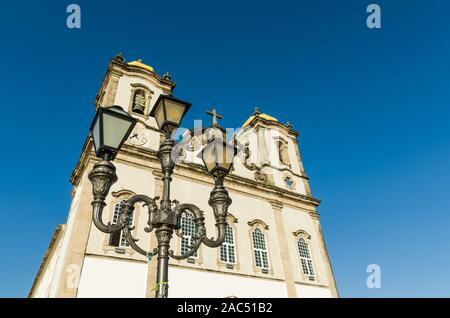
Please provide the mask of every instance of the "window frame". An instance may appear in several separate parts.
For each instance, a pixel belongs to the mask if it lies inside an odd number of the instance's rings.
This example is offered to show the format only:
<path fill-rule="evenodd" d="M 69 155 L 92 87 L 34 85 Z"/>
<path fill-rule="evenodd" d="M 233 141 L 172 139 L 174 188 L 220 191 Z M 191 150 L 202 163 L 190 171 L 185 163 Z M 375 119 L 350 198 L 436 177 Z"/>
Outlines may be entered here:
<path fill-rule="evenodd" d="M 253 249 L 254 263 L 255 267 L 260 269 L 263 270 L 269 270 L 270 268 L 268 250 L 266 237 L 259 227 L 257 227 L 252 230 L 252 245 Z M 264 246 L 264 248 L 258 247 L 256 246 L 255 237 L 255 233 L 259 232 L 262 237 L 258 238 Z M 260 261 L 259 261 L 261 265 L 258 265 L 257 254 L 259 254 Z M 265 268 L 264 264 L 268 265 Z M 264 261 L 264 257 L 265 255 L 265 259 Z"/>
<path fill-rule="evenodd" d="M 129 113 L 136 116 L 142 117 L 146 120 L 149 119 L 149 115 L 152 107 L 151 103 L 152 99 L 153 94 L 154 96 L 154 91 L 152 90 L 147 86 L 143 84 L 139 83 L 132 83 L 130 92 L 131 92 L 128 110 Z M 145 106 L 144 113 L 142 114 L 133 111 L 133 106 L 134 102 L 135 94 L 137 90 L 141 90 L 144 92 L 145 96 Z"/>
<path fill-rule="evenodd" d="M 149 106 L 147 101 L 148 95 L 146 91 L 142 88 L 137 88 L 133 91 L 132 95 L 131 108 L 132 113 L 143 116 L 145 116 L 146 113 Z M 144 100 L 143 111 L 144 112 L 140 113 L 135 110 L 134 104 L 136 103 L 135 99 L 138 94 L 142 94 Z"/>
<path fill-rule="evenodd" d="M 224 264 L 229 264 L 236 265 L 237 263 L 236 243 L 234 227 L 229 224 L 229 221 L 226 222 L 226 227 L 225 231 L 227 231 L 228 228 L 231 232 L 231 237 L 232 243 L 226 242 L 227 234 L 227 232 L 225 232 L 225 239 L 219 248 L 219 261 Z M 232 263 L 230 260 L 230 247 L 232 248 L 233 252 L 232 257 L 234 261 Z M 222 257 L 223 254 L 226 254 L 226 260 L 223 260 Z M 227 252 L 223 253 L 222 252 L 223 248 Z"/>
<path fill-rule="evenodd" d="M 252 265 L 255 273 L 259 273 L 263 275 L 271 274 L 272 276 L 274 273 L 274 268 L 272 262 L 271 254 L 270 237 L 269 226 L 264 222 L 260 219 L 255 219 L 246 223 L 249 225 L 248 237 L 251 244 L 251 252 L 253 260 Z M 260 230 L 264 237 L 264 241 L 267 254 L 267 260 L 268 268 L 265 268 L 256 266 L 256 257 L 253 240 L 253 233 L 256 229 Z"/>
<path fill-rule="evenodd" d="M 180 241 L 180 249 L 179 249 L 181 254 L 184 254 L 183 250 L 184 248 L 183 243 L 187 238 L 188 242 L 187 247 L 186 246 L 186 251 L 195 244 L 193 244 L 194 241 L 192 237 L 195 233 L 196 232 L 194 218 L 195 220 L 195 217 L 192 212 L 183 212 L 180 221 L 182 237 Z M 191 221 L 193 225 L 193 233 L 191 234 L 186 234 L 183 228 L 184 223 L 187 218 L 191 219 Z M 196 250 L 194 254 L 189 257 L 188 259 L 199 259 L 199 250 Z M 189 215 L 189 217 L 186 216 Z"/>
<path fill-rule="evenodd" d="M 118 233 L 114 233 L 110 234 L 109 245 L 110 246 L 120 248 L 130 248 L 130 246 L 123 235 L 123 230 L 122 230 Z M 117 210 L 117 209 L 118 204 L 119 206 L 123 204 L 123 202 L 127 199 L 123 199 L 115 203 L 114 205 L 114 209 L 112 214 L 111 223 L 112 224 L 117 224 L 119 216 L 119 210 Z M 136 211 L 133 211 L 132 214 L 131 218 L 132 222 L 131 221 L 131 226 L 134 226 L 136 214 Z M 112 245 L 113 243 L 112 242 L 115 235 L 119 235 L 118 242 L 120 243 L 116 246 L 117 245 Z M 114 219 L 116 216 L 117 215 L 115 222 Z"/>
<path fill-rule="evenodd" d="M 297 248 L 300 259 L 300 265 L 302 269 L 302 273 L 306 276 L 315 278 L 316 274 L 314 267 L 314 263 L 311 255 L 310 248 L 309 244 L 307 243 L 303 237 L 301 237 L 297 239 Z"/>
<path fill-rule="evenodd" d="M 312 248 L 312 243 L 311 237 L 305 230 L 299 230 L 293 233 L 295 239 L 295 246 L 298 262 L 297 261 L 299 268 L 299 272 L 303 280 L 314 281 L 318 282 L 318 274 L 315 260 L 314 255 Z M 303 241 L 307 249 L 307 253 L 310 257 L 303 256 L 300 249 L 300 243 L 301 239 Z M 305 261 L 308 269 L 307 273 L 305 273 L 303 261 Z"/>
<path fill-rule="evenodd" d="M 112 234 L 102 233 L 103 239 L 102 251 L 107 255 L 111 252 L 117 253 L 115 256 L 123 258 L 134 257 L 138 254 L 134 249 L 130 247 L 126 247 L 111 245 L 111 238 Z M 123 189 L 118 191 L 111 191 L 111 199 L 107 203 L 107 208 L 104 213 L 108 220 L 112 221 L 114 216 L 114 207 L 122 201 L 127 200 L 132 196 L 137 194 L 135 192 L 127 189 Z M 142 206 L 138 204 L 134 206 L 133 217 L 133 225 L 135 229 L 132 234 L 136 237 L 139 237 L 139 226 L 141 214 L 141 210 Z"/>

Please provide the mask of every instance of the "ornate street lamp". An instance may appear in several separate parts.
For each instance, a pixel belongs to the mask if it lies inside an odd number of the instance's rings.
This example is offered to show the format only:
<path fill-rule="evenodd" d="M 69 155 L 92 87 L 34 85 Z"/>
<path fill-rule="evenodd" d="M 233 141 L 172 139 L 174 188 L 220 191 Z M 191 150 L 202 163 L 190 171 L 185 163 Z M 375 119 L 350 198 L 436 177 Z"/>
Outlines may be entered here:
<path fill-rule="evenodd" d="M 190 108 L 191 104 L 177 99 L 171 96 L 163 95 L 161 94 L 156 102 L 154 107 L 149 115 L 154 117 L 160 129 L 161 130 L 167 133 L 172 133 L 175 129 L 179 127 L 182 119 L 188 110 Z"/>
<path fill-rule="evenodd" d="M 203 149 L 201 153 L 201 157 L 208 172 L 211 175 L 216 179 L 221 179 L 229 173 L 232 165 L 232 161 L 236 153 L 236 150 L 234 146 L 228 143 L 221 137 L 214 136 L 209 142 Z"/>
<path fill-rule="evenodd" d="M 217 230 L 217 238 L 209 239 L 206 234 L 203 211 L 198 207 L 189 203 L 179 204 L 179 202 L 170 198 L 170 184 L 175 163 L 172 159 L 172 153 L 175 143 L 171 137 L 171 133 L 178 128 L 183 117 L 191 105 L 172 97 L 160 95 L 151 113 L 155 118 L 159 128 L 165 132 L 165 139 L 160 145 L 157 155 L 163 174 L 163 191 L 162 198 L 158 207 L 157 201 L 159 197 L 151 198 L 145 195 L 134 195 L 123 203 L 117 223 L 113 224 L 105 224 L 102 220 L 103 209 L 106 205 L 105 200 L 112 185 L 117 181 L 116 168 L 111 162 L 128 136 L 136 123 L 134 119 L 117 106 L 99 109 L 91 126 L 91 135 L 94 141 L 95 153 L 103 160 L 94 165 L 93 170 L 88 174 L 93 186 L 93 222 L 99 230 L 105 233 L 115 233 L 121 231 L 129 245 L 139 253 L 149 258 L 157 254 L 157 271 L 156 298 L 166 298 L 168 294 L 168 265 L 169 257 L 179 260 L 192 256 L 198 249 L 202 243 L 209 247 L 220 247 L 225 237 L 226 218 L 231 201 L 228 192 L 223 185 L 224 178 L 230 171 L 235 154 L 235 148 L 220 138 L 213 138 L 203 150 L 201 155 L 209 174 L 214 177 L 215 185 L 211 192 L 208 202 L 213 211 Z M 136 244 L 137 239 L 132 236 L 131 218 L 135 205 L 141 201 L 148 209 L 148 221 L 144 231 L 150 233 L 155 229 L 158 245 L 152 252 L 146 251 Z M 181 216 L 186 213 L 193 213 L 196 232 L 193 238 L 193 244 L 186 253 L 177 256 L 170 248 L 170 241 L 174 231 L 179 232 L 181 228 Z M 111 115 L 112 111 L 121 121 L 104 117 Z M 214 114 L 214 122 L 216 123 L 217 114 Z"/>
<path fill-rule="evenodd" d="M 110 106 L 112 107 L 99 108 L 93 121 L 90 130 L 94 145 L 94 149 L 98 157 L 113 160 L 124 142 L 126 140 L 136 124 L 136 120 L 126 112 L 119 106 Z"/>

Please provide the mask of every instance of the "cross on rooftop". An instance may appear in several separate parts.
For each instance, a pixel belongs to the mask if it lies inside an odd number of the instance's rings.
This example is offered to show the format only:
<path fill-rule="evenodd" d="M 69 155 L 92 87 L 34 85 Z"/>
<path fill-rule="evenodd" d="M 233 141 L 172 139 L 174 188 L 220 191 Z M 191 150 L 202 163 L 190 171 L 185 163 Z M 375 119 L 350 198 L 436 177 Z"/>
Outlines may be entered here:
<path fill-rule="evenodd" d="M 212 116 L 213 118 L 213 126 L 217 126 L 217 119 L 223 119 L 223 117 L 217 113 L 216 109 L 214 108 L 210 111 L 205 112 L 207 113 L 207 114 Z"/>

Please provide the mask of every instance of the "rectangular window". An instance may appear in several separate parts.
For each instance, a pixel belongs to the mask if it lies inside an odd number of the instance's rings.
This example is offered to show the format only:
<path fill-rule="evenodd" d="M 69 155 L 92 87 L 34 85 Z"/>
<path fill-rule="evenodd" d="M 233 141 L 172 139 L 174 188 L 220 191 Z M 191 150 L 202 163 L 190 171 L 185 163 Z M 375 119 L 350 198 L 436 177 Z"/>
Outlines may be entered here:
<path fill-rule="evenodd" d="M 225 233 L 225 237 L 224 241 L 220 247 L 220 261 L 228 264 L 234 264 L 236 263 L 235 256 L 235 250 L 234 243 L 233 230 L 231 226 L 230 227 L 228 223 L 226 224 Z"/>
<path fill-rule="evenodd" d="M 111 246 L 122 247 L 129 247 L 129 245 L 126 240 L 123 234 L 123 231 L 122 231 L 111 234 L 110 239 L 110 244 Z M 122 206 L 124 201 L 122 201 L 115 205 L 115 206 L 113 215 L 111 224 L 117 224 Z M 134 212 L 131 216 L 131 225 L 135 224 L 134 223 Z"/>
<path fill-rule="evenodd" d="M 253 231 L 252 235 L 253 241 L 253 246 L 255 259 L 255 263 L 256 267 L 264 269 L 268 269 L 269 267 L 268 260 L 268 256 L 266 246 L 265 237 L 264 235 L 259 228 L 257 228 Z"/>
<path fill-rule="evenodd" d="M 181 254 L 186 254 L 195 243 L 196 243 L 193 238 L 196 232 L 196 228 L 193 215 L 189 214 L 188 215 L 184 214 L 181 219 L 181 223 L 182 233 L 183 237 L 181 241 Z M 199 256 L 198 255 L 197 250 L 191 257 L 195 258 Z"/>
<path fill-rule="evenodd" d="M 303 274 L 308 276 L 312 279 L 315 275 L 313 267 L 313 264 L 308 244 L 303 238 L 300 238 L 297 243 Z"/>

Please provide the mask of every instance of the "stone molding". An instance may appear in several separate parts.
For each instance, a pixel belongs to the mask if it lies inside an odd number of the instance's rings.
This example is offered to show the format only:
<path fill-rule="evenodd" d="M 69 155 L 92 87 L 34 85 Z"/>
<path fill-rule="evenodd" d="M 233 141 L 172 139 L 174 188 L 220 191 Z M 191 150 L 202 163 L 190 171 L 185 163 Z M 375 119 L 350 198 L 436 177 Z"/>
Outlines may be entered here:
<path fill-rule="evenodd" d="M 256 225 L 261 225 L 265 230 L 269 230 L 269 226 L 266 223 L 259 219 L 255 219 L 246 223 L 251 227 L 254 227 Z"/>

